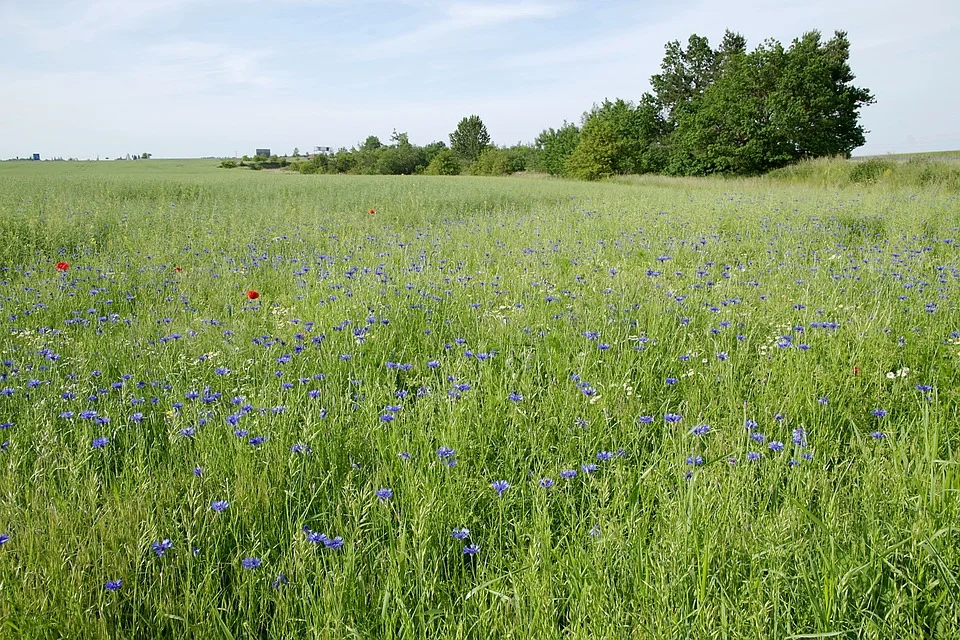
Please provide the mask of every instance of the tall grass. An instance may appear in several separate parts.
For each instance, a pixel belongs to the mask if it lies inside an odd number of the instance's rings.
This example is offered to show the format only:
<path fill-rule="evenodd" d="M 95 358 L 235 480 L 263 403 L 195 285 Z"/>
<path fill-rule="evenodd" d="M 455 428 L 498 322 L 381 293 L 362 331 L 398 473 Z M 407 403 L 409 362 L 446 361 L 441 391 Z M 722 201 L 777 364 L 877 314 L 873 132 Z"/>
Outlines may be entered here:
<path fill-rule="evenodd" d="M 829 188 L 842 188 L 852 186 L 879 185 L 886 188 L 940 190 L 955 193 L 960 192 L 960 162 L 949 156 L 943 158 L 918 155 L 910 157 L 873 157 L 864 159 L 826 158 L 806 161 L 770 172 L 763 178 L 773 183 L 787 183 L 813 185 Z"/>
<path fill-rule="evenodd" d="M 0 637 L 768 638 L 833 637 L 856 638 L 959 637 L 960 555 L 957 460 L 960 345 L 957 199 L 940 191 L 828 190 L 762 181 L 631 184 L 468 178 L 310 176 L 179 170 L 0 166 L 0 301 L 3 327 L 0 336 L 0 534 Z M 160 557 L 152 547 L 166 539 L 173 545 Z"/>

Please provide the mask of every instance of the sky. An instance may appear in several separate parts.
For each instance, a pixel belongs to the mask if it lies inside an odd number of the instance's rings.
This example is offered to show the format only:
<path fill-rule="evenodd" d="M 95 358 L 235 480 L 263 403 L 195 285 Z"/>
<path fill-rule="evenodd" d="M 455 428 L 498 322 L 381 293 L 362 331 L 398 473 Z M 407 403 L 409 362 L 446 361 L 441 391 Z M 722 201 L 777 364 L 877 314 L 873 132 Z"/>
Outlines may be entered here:
<path fill-rule="evenodd" d="M 0 0 L 0 158 L 23 156 L 95 158 L 147 152 L 157 157 L 250 156 L 261 146 L 282 153 L 311 151 L 314 146 L 351 147 L 373 134 L 386 142 L 394 131 L 406 132 L 416 145 L 447 139 L 462 117 L 478 114 L 497 145 L 531 142 L 545 128 L 579 121 L 582 113 L 606 98 L 640 99 L 662 61 L 664 44 L 697 33 L 718 44 L 726 28 L 743 33 L 750 49 L 771 37 L 785 43 L 814 28 L 829 36 L 839 29 L 848 33 L 855 84 L 871 89 L 877 102 L 861 111 L 868 141 L 855 155 L 960 149 L 960 0 L 463 0 Z"/>

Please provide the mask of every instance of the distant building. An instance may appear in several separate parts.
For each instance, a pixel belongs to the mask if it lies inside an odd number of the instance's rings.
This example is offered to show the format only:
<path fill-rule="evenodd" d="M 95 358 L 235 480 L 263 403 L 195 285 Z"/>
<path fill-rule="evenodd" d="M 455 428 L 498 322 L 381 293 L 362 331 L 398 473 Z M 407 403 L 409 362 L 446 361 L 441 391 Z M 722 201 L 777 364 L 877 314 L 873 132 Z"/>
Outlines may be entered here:
<path fill-rule="evenodd" d="M 320 154 L 320 153 L 325 154 L 331 154 L 333 151 L 331 147 L 323 146 L 314 146 L 314 152 Z"/>
<path fill-rule="evenodd" d="M 32 160 L 35 161 L 40 161 L 41 159 L 40 154 L 38 153 L 33 153 L 32 156 Z"/>
<path fill-rule="evenodd" d="M 271 153 L 271 149 L 267 148 L 258 148 L 255 155 L 269 158 L 272 154 Z"/>

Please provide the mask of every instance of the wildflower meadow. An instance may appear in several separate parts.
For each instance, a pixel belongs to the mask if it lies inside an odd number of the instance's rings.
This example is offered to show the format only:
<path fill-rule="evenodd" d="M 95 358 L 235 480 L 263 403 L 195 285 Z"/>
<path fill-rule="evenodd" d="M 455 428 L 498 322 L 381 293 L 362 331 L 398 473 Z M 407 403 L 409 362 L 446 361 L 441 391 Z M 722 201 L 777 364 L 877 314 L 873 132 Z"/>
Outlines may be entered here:
<path fill-rule="evenodd" d="M 0 638 L 960 638 L 960 421 L 960 202 L 955 192 L 862 185 L 833 189 L 760 180 L 635 180 L 592 184 L 530 178 L 322 176 L 216 170 L 210 162 L 4 164 L 0 174 Z"/>

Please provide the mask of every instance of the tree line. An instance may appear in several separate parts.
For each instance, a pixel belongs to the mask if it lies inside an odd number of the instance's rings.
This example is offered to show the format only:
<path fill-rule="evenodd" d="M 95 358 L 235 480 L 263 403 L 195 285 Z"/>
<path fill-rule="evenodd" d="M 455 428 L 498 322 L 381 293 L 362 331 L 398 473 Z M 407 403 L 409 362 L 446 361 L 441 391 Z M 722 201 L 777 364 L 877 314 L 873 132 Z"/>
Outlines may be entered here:
<path fill-rule="evenodd" d="M 620 99 L 606 100 L 584 113 L 579 123 L 567 123 L 543 130 L 533 143 L 503 147 L 493 146 L 488 130 L 477 114 L 463 118 L 447 142 L 439 141 L 423 146 L 412 145 L 406 133 L 394 132 L 386 145 L 373 135 L 355 147 L 292 162 L 291 167 L 303 173 L 351 173 L 457 175 L 504 175 L 525 169 L 573 178 L 593 180 L 619 174 L 707 175 L 712 174 L 755 175 L 808 158 L 849 154 L 865 142 L 865 131 L 859 120 L 861 108 L 876 101 L 869 90 L 852 85 L 855 78 L 849 65 L 849 43 L 846 32 L 838 31 L 827 41 L 816 31 L 807 32 L 786 46 L 770 38 L 749 52 L 743 35 L 728 31 L 715 49 L 704 36 L 691 35 L 684 47 L 678 40 L 667 43 L 659 72 L 650 78 L 651 89 L 636 102 Z"/>

